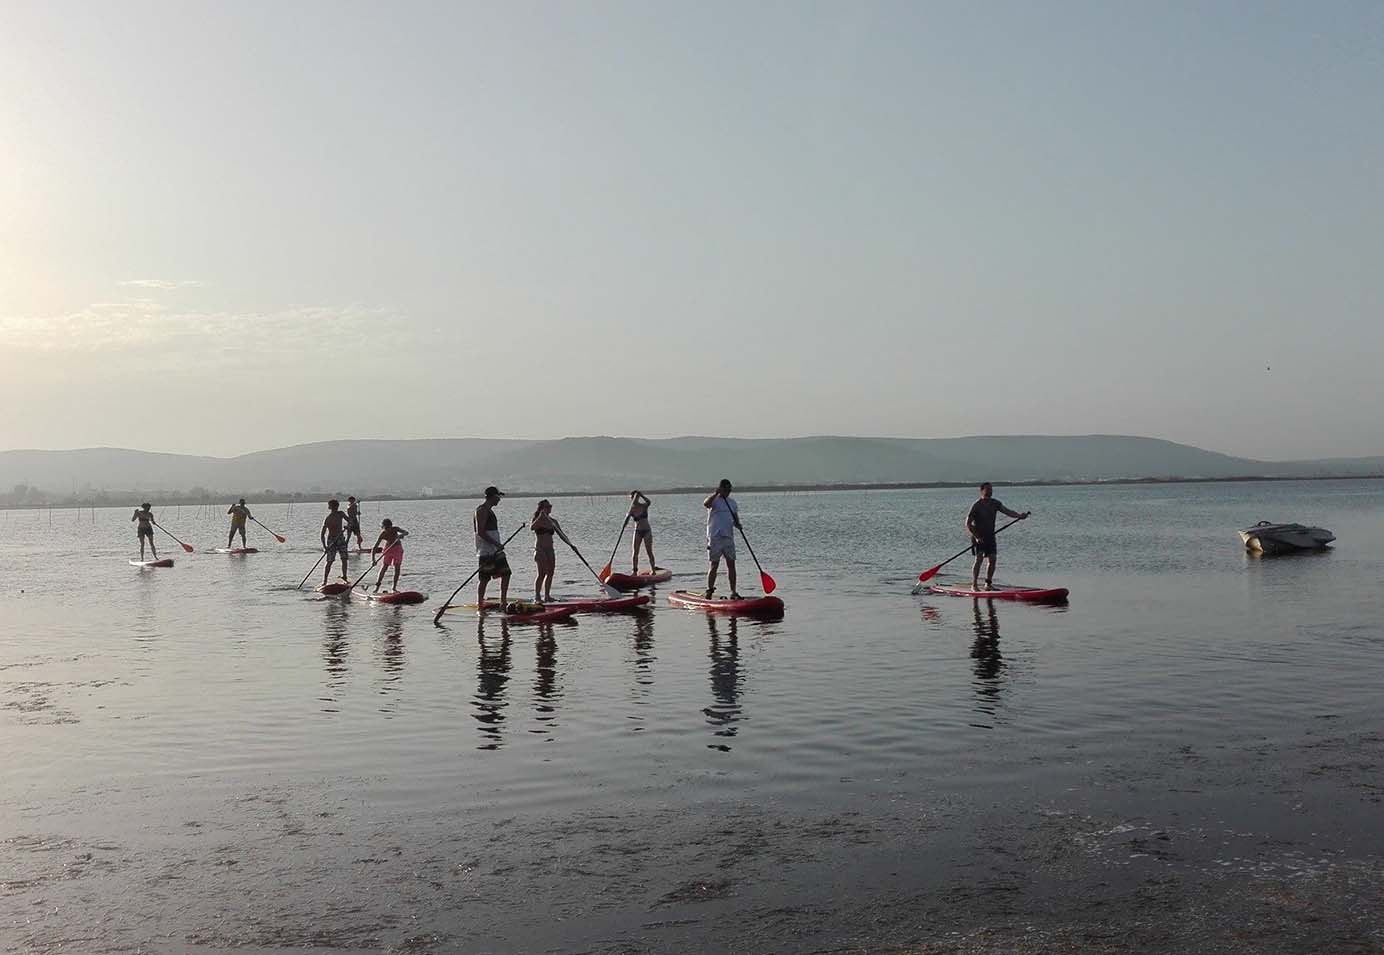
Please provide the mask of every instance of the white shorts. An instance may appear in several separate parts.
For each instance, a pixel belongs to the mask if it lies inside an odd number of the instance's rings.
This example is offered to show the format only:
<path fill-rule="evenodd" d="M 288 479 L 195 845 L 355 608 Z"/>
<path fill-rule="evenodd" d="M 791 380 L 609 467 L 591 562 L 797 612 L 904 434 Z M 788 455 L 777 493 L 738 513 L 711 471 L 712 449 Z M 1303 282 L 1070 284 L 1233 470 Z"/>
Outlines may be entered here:
<path fill-rule="evenodd" d="M 734 537 L 718 537 L 710 540 L 707 547 L 709 559 L 713 561 L 723 558 L 733 562 L 736 558 Z"/>

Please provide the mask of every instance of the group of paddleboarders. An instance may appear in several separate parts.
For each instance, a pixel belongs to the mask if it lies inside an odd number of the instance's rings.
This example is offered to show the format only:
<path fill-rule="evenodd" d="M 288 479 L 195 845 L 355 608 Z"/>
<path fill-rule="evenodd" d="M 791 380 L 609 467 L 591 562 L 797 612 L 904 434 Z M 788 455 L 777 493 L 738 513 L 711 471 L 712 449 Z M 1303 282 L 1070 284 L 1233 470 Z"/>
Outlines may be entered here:
<path fill-rule="evenodd" d="M 328 512 L 320 528 L 319 537 L 326 559 L 323 575 L 323 586 L 328 584 L 334 562 L 340 560 L 340 575 L 343 580 L 349 580 L 349 540 L 354 535 L 358 549 L 364 550 L 360 522 L 360 507 L 356 497 L 350 496 L 345 512 L 337 499 L 328 500 Z M 381 529 L 369 552 L 379 555 L 380 570 L 372 592 L 379 593 L 386 573 L 393 567 L 392 590 L 397 591 L 404 553 L 403 539 L 410 535 L 406 529 L 396 526 L 389 517 L 381 520 Z"/>
<path fill-rule="evenodd" d="M 742 528 L 731 481 L 724 478 L 704 500 L 708 565 L 704 599 L 713 599 L 721 561 L 725 562 L 731 600 L 742 600 L 737 588 L 735 530 Z M 501 540 L 495 508 L 505 495 L 494 485 L 485 488 L 483 501 L 475 510 L 473 518 L 474 543 L 477 557 L 477 606 L 486 607 L 486 594 L 491 580 L 500 580 L 500 606 L 507 606 L 511 570 L 505 551 L 509 540 Z M 980 590 L 980 570 L 986 566 L 984 590 L 992 589 L 997 557 L 996 518 L 1000 513 L 1019 521 L 1027 519 L 1031 512 L 1015 512 L 994 498 L 990 481 L 979 486 L 979 496 L 966 515 L 963 524 L 973 543 L 972 590 Z M 349 579 L 349 540 L 354 535 L 358 549 L 363 550 L 360 503 L 350 495 L 344 512 L 337 498 L 331 499 L 318 536 L 326 558 L 322 585 L 328 585 L 335 562 L 339 559 L 341 579 Z M 556 568 L 555 536 L 568 545 L 583 562 L 587 563 L 552 513 L 552 502 L 540 499 L 527 526 L 534 535 L 533 557 L 538 571 L 534 581 L 534 603 L 549 602 Z M 648 557 L 650 574 L 656 570 L 650 514 L 652 500 L 640 490 L 631 491 L 626 520 L 635 524 L 630 561 L 633 576 L 638 576 L 641 551 Z M 393 570 L 392 588 L 397 592 L 404 551 L 402 540 L 410 533 L 386 518 L 370 551 L 382 565 L 373 590 L 378 594 L 388 571 Z M 159 559 L 152 529 L 157 526 L 150 503 L 146 502 L 134 511 L 130 521 L 136 522 L 142 562 L 147 544 L 155 560 Z M 238 533 L 243 549 L 246 545 L 246 523 L 254 518 L 243 497 L 226 512 L 231 517 L 227 548 L 231 547 Z"/>

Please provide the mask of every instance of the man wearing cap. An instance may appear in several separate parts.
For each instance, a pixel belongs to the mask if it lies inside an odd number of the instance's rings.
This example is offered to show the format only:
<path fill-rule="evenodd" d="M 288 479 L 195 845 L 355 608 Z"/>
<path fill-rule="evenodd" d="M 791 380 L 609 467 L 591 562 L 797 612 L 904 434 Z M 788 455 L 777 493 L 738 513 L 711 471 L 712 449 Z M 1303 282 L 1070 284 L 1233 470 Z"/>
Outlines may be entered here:
<path fill-rule="evenodd" d="M 478 563 L 478 584 L 477 605 L 484 609 L 487 586 L 491 578 L 499 577 L 501 589 L 500 600 L 502 607 L 507 605 L 507 594 L 511 573 L 504 551 L 504 543 L 499 534 L 498 521 L 493 509 L 504 495 L 494 485 L 484 489 L 485 500 L 475 511 L 473 522 Z"/>

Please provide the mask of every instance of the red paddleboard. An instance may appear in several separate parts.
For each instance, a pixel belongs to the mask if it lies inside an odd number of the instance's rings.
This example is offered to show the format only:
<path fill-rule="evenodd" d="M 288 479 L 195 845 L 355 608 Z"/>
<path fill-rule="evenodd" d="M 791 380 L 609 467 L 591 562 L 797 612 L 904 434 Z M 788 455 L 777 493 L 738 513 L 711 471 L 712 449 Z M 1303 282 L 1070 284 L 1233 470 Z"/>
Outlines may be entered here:
<path fill-rule="evenodd" d="M 669 595 L 669 603 L 673 606 L 729 614 L 770 616 L 783 615 L 784 603 L 780 598 L 768 595 L 757 597 L 734 599 L 728 597 L 708 599 L 699 594 L 688 591 L 676 591 Z"/>
<path fill-rule="evenodd" d="M 975 598 L 1008 600 L 1030 602 L 1059 603 L 1067 601 L 1069 592 L 1067 588 L 1042 588 L 1011 586 L 999 586 L 989 590 L 978 590 L 966 585 L 933 584 L 929 588 L 930 592 L 946 595 Z"/>
<path fill-rule="evenodd" d="M 244 555 L 258 553 L 258 548 L 248 547 L 246 548 L 216 548 L 214 553 L 233 555 Z"/>
<path fill-rule="evenodd" d="M 605 581 L 608 585 L 622 591 L 628 591 L 671 580 L 672 572 L 663 568 L 656 568 L 651 571 L 642 571 L 637 575 L 614 573 Z"/>
<path fill-rule="evenodd" d="M 316 588 L 316 592 L 325 596 L 337 596 L 350 590 L 350 583 L 343 581 L 334 581 L 321 585 Z"/>
<path fill-rule="evenodd" d="M 562 621 L 570 621 L 577 611 L 571 607 L 555 607 L 518 601 L 510 601 L 510 606 L 514 609 L 510 612 L 503 612 L 498 604 L 487 601 L 487 607 L 482 611 L 477 604 L 466 605 L 464 609 L 472 610 L 485 617 L 492 617 L 516 624 L 543 623 Z"/>
<path fill-rule="evenodd" d="M 145 560 L 129 559 L 130 566 L 156 568 L 168 568 L 174 566 L 174 561 L 171 557 L 155 560 Z"/>
<path fill-rule="evenodd" d="M 402 591 L 377 593 L 361 590 L 354 590 L 353 594 L 356 598 L 365 600 L 372 603 L 388 604 L 392 605 L 401 604 L 418 604 L 426 601 L 426 595 L 415 591 Z"/>
<path fill-rule="evenodd" d="M 563 600 L 556 600 L 543 605 L 549 608 L 570 608 L 579 613 L 595 612 L 600 613 L 610 613 L 631 610 L 648 604 L 652 599 L 649 595 L 634 594 L 624 597 Z"/>

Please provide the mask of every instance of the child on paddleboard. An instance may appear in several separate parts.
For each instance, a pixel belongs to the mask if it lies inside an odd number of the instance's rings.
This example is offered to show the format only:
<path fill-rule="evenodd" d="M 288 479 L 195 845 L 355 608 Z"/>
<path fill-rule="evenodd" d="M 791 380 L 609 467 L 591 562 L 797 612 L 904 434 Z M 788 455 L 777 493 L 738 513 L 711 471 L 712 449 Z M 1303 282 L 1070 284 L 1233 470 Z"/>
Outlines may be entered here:
<path fill-rule="evenodd" d="M 339 500 L 331 499 L 328 503 L 328 513 L 323 522 L 320 532 L 321 543 L 327 555 L 326 566 L 324 570 L 323 585 L 328 583 L 333 563 L 339 555 L 341 563 L 341 579 L 348 580 L 348 562 L 346 516 L 340 510 Z"/>
<path fill-rule="evenodd" d="M 391 519 L 386 518 L 381 521 L 381 531 L 371 551 L 379 551 L 383 546 L 382 565 L 373 592 L 378 593 L 387 570 L 392 565 L 394 569 L 392 591 L 397 592 L 404 550 L 402 540 L 410 533 L 403 528 L 395 527 Z"/>
<path fill-rule="evenodd" d="M 246 523 L 252 516 L 250 511 L 246 505 L 246 500 L 242 498 L 228 509 L 227 514 L 231 516 L 230 528 L 226 546 L 228 550 L 232 548 L 235 535 L 239 533 L 241 540 L 241 547 L 246 549 Z"/>
<path fill-rule="evenodd" d="M 641 543 L 648 556 L 650 573 L 657 569 L 653 551 L 653 535 L 649 518 L 650 499 L 640 490 L 630 492 L 631 503 L 628 515 L 635 523 L 632 553 L 632 574 L 637 576 Z"/>
<path fill-rule="evenodd" d="M 131 521 L 138 521 L 137 532 L 140 548 L 140 561 L 145 560 L 145 547 L 146 537 L 154 560 L 158 560 L 157 550 L 154 542 L 153 527 L 155 522 L 150 503 L 146 502 L 133 512 Z"/>
<path fill-rule="evenodd" d="M 535 535 L 534 556 L 538 571 L 535 581 L 534 599 L 536 603 L 551 601 L 551 587 L 554 574 L 556 560 L 553 539 L 555 535 L 559 537 L 569 546 L 573 546 L 571 541 L 566 536 L 557 520 L 551 517 L 552 503 L 545 498 L 538 503 L 529 527 Z"/>

